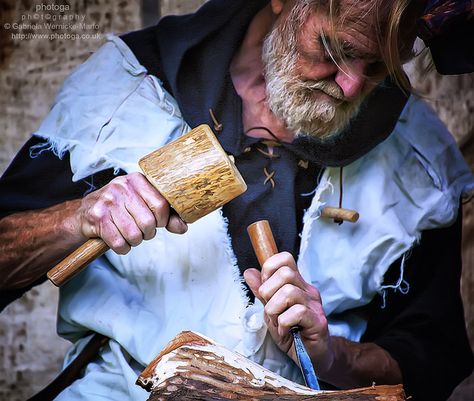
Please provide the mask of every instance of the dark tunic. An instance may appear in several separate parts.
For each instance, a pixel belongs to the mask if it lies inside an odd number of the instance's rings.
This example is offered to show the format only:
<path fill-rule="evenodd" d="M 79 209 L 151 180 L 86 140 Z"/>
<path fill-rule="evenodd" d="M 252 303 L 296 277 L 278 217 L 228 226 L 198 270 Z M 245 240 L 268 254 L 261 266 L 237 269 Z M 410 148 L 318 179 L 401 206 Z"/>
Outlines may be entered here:
<path fill-rule="evenodd" d="M 246 193 L 224 207 L 224 214 L 229 220 L 229 231 L 241 271 L 258 265 L 244 230 L 248 224 L 263 218 L 270 220 L 280 250 L 298 253 L 303 214 L 311 199 L 307 194 L 315 188 L 320 172 L 327 166 L 342 166 L 350 163 L 374 147 L 390 134 L 407 99 L 389 80 L 380 85 L 364 104 L 359 115 L 342 134 L 330 142 L 303 139 L 275 148 L 276 158 L 270 158 L 259 152 L 266 149 L 258 139 L 246 137 L 242 132 L 241 102 L 231 82 L 228 67 L 252 17 L 267 1 L 231 1 L 215 0 L 207 3 L 194 15 L 164 18 L 157 26 L 125 35 L 123 39 L 150 73 L 159 77 L 178 102 L 184 117 L 191 127 L 204 123 L 214 126 L 209 113 L 210 108 L 224 127 L 218 138 L 226 151 L 236 157 L 236 163 L 250 188 Z M 385 302 L 377 295 L 371 304 L 359 310 L 368 318 L 368 328 L 362 340 L 375 342 L 387 350 L 400 364 L 407 394 L 419 400 L 442 400 L 447 398 L 457 384 L 472 371 L 473 359 L 465 331 L 462 304 L 459 292 L 460 262 L 460 217 L 452 227 L 426 231 L 406 262 L 404 279 L 410 284 L 410 291 L 404 295 L 397 291 L 387 292 Z M 0 181 L 0 217 L 15 212 L 43 208 L 71 199 L 80 197 L 92 189 L 103 186 L 115 176 L 110 169 L 76 183 L 72 182 L 68 155 L 61 161 L 48 150 L 30 158 L 30 147 L 42 141 L 33 137 L 18 154 Z M 14 291 L 3 291 L 0 299 L 2 308 L 30 288 Z M 398 280 L 400 261 L 396 261 L 386 274 L 384 282 L 392 284 Z M 274 172 L 275 189 L 269 182 L 264 184 L 264 168 Z"/>

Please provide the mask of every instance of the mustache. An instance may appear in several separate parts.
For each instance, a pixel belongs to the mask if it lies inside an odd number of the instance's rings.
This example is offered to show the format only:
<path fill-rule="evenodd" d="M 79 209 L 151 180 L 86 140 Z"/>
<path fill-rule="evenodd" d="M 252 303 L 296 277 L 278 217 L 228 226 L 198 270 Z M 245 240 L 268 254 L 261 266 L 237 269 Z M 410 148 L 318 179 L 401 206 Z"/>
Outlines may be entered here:
<path fill-rule="evenodd" d="M 305 80 L 300 83 L 302 89 L 311 90 L 319 90 L 332 97 L 338 100 L 344 100 L 344 94 L 342 90 L 338 84 L 333 81 L 327 80 L 319 80 L 315 81 L 311 80 Z"/>

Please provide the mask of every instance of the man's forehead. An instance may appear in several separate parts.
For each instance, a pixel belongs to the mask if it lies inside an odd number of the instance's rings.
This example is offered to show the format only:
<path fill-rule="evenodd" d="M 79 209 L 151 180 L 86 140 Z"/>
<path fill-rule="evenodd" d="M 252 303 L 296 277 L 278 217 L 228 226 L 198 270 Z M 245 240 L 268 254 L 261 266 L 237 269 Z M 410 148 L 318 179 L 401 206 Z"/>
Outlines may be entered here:
<path fill-rule="evenodd" d="M 328 0 L 327 1 L 319 2 L 317 7 L 307 20 L 302 32 L 307 38 L 311 37 L 313 41 L 318 41 L 321 34 L 324 35 L 329 42 L 338 42 L 342 50 L 349 56 L 360 57 L 368 59 L 377 59 L 380 54 L 375 25 L 377 21 L 377 16 L 374 7 L 374 0 Z M 332 2 L 334 8 L 329 8 Z"/>
<path fill-rule="evenodd" d="M 316 8 L 328 17 L 332 17 L 334 22 L 338 27 L 342 28 L 346 25 L 351 24 L 356 24 L 364 28 L 365 31 L 369 31 L 370 29 L 374 29 L 376 24 L 383 24 L 385 21 L 388 8 L 386 6 L 386 2 L 382 0 L 377 1 L 373 0 L 328 0 L 321 2 L 314 2 L 320 5 Z"/>
<path fill-rule="evenodd" d="M 380 51 L 375 26 L 366 18 L 354 18 L 348 17 L 343 20 L 343 23 L 337 23 L 335 26 L 335 33 L 331 30 L 324 33 L 328 35 L 335 35 L 337 38 L 343 50 L 348 54 L 359 57 L 368 58 L 377 58 Z"/>
<path fill-rule="evenodd" d="M 331 9 L 335 15 L 349 14 L 356 15 L 364 15 L 375 10 L 377 8 L 379 8 L 385 4 L 385 0 L 378 0 L 380 1 L 372 0 L 325 0 L 321 1 L 313 1 L 314 5 L 318 5 L 318 8 L 326 10 L 328 13 Z"/>

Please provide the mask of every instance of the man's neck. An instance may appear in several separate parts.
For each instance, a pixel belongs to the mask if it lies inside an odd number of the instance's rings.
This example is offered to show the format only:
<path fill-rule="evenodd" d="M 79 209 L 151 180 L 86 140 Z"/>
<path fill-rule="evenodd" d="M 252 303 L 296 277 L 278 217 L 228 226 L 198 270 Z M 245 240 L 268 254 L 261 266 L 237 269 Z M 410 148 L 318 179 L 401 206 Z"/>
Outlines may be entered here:
<path fill-rule="evenodd" d="M 271 8 L 267 6 L 258 13 L 253 19 L 247 31 L 243 41 L 239 49 L 235 55 L 231 63 L 230 72 L 233 84 L 238 94 L 242 99 L 243 111 L 242 116 L 244 131 L 246 132 L 251 128 L 263 126 L 272 132 L 274 137 L 264 130 L 253 130 L 247 133 L 250 136 L 271 139 L 277 138 L 281 141 L 291 143 L 294 138 L 294 134 L 286 129 L 282 121 L 277 118 L 271 111 L 268 106 L 266 100 L 266 87 L 263 73 L 262 52 L 262 47 L 264 39 L 273 26 L 274 18 Z"/>

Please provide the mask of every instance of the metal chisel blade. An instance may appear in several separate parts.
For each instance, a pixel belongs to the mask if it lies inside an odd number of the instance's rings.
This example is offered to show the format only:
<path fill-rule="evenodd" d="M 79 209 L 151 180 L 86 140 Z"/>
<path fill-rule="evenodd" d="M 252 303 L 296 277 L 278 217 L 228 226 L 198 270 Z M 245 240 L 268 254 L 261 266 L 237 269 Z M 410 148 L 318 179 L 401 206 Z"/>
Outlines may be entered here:
<path fill-rule="evenodd" d="M 319 382 L 318 381 L 310 358 L 301 339 L 298 326 L 290 329 L 293 336 L 297 358 L 305 380 L 306 386 L 312 389 L 316 390 L 320 390 Z"/>

